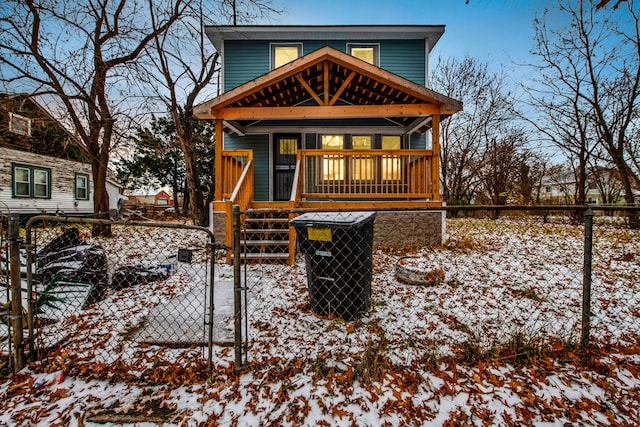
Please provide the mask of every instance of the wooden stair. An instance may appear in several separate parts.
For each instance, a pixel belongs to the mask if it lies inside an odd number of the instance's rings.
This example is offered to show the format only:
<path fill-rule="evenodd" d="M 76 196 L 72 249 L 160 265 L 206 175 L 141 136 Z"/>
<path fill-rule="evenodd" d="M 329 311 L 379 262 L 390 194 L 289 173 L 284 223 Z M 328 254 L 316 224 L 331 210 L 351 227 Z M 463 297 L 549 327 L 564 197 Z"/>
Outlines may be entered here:
<path fill-rule="evenodd" d="M 288 262 L 289 258 L 289 220 L 288 213 L 261 213 L 257 211 L 246 217 L 244 223 L 241 233 L 241 258 L 249 262 Z"/>

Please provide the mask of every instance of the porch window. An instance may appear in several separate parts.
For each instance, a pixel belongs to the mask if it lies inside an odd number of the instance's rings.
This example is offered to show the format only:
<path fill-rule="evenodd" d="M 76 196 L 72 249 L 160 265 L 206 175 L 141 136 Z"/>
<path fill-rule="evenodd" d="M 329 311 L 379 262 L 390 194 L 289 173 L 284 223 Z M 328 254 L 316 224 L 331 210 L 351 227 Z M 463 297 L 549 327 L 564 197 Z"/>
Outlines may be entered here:
<path fill-rule="evenodd" d="M 295 43 L 291 44 L 271 44 L 271 68 L 275 69 L 284 65 L 298 58 L 302 55 L 302 43 Z"/>
<path fill-rule="evenodd" d="M 323 156 L 322 167 L 322 174 L 323 180 L 344 180 L 345 174 L 345 160 L 344 155 L 337 153 L 332 153 Z M 323 150 L 327 150 L 336 151 L 344 149 L 344 135 L 322 135 L 321 141 Z"/>
<path fill-rule="evenodd" d="M 347 53 L 370 64 L 374 65 L 379 66 L 379 44 L 355 44 L 347 43 Z"/>
<path fill-rule="evenodd" d="M 353 156 L 352 174 L 354 180 L 373 180 L 373 161 L 372 156 L 360 155 Z M 352 138 L 352 148 L 355 150 L 370 150 L 372 147 L 372 140 L 371 136 L 354 136 Z"/>
<path fill-rule="evenodd" d="M 75 178 L 75 198 L 78 200 L 89 200 L 89 176 L 86 174 L 82 174 L 76 173 Z"/>
<path fill-rule="evenodd" d="M 18 165 L 14 164 L 12 167 L 12 174 L 13 196 L 19 198 L 50 198 L 50 180 L 51 170 L 47 168 L 42 168 L 24 165 Z"/>
<path fill-rule="evenodd" d="M 400 159 L 396 156 L 382 156 L 382 168 L 381 172 L 383 180 L 396 180 L 400 179 Z M 382 150 L 397 150 L 401 149 L 401 136 L 393 135 L 382 135 Z"/>

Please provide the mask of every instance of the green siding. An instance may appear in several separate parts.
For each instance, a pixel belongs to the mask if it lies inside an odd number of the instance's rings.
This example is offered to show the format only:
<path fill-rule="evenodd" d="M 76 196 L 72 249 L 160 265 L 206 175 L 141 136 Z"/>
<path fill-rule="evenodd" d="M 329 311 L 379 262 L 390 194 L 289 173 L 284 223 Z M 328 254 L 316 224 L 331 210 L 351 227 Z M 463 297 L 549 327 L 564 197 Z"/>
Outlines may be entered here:
<path fill-rule="evenodd" d="M 426 149 L 427 141 L 427 135 L 425 134 L 422 135 L 415 133 L 410 136 L 409 145 L 408 149 Z"/>
<path fill-rule="evenodd" d="M 229 150 L 238 149 L 249 149 L 253 150 L 254 162 L 254 200 L 259 201 L 269 201 L 269 195 L 270 160 L 269 151 L 269 135 L 248 135 L 241 137 L 230 135 L 225 135 L 224 144 L 224 148 Z"/>
<path fill-rule="evenodd" d="M 224 55 L 224 90 L 228 91 L 232 89 L 256 78 L 268 72 L 270 65 L 269 41 L 226 41 Z"/>
<path fill-rule="evenodd" d="M 306 55 L 325 46 L 330 46 L 342 52 L 346 52 L 346 43 L 377 43 L 380 47 L 380 64 L 381 68 L 421 85 L 425 85 L 425 49 L 424 40 L 346 40 L 325 42 L 316 40 L 307 41 L 301 40 L 303 44 L 303 54 Z M 242 84 L 252 80 L 270 71 L 270 43 L 279 43 L 279 40 L 267 41 L 255 41 L 226 41 L 224 56 L 224 90 L 228 91 Z M 290 41 L 280 43 L 292 43 Z"/>
<path fill-rule="evenodd" d="M 304 148 L 307 149 L 315 149 L 316 147 L 317 134 L 313 133 L 307 133 L 305 136 L 305 144 Z"/>
<path fill-rule="evenodd" d="M 425 85 L 425 48 L 423 40 L 412 40 L 408 41 L 394 40 L 380 42 L 380 67 L 388 71 L 420 85 Z"/>

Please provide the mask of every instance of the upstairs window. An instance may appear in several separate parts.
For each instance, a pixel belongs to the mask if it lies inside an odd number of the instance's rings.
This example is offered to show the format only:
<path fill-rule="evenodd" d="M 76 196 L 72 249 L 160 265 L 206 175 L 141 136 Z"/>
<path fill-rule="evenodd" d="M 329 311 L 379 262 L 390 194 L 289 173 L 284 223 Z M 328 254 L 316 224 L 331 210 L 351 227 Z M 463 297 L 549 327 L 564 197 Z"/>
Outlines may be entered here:
<path fill-rule="evenodd" d="M 43 168 L 23 165 L 16 165 L 15 163 L 12 167 L 12 177 L 13 195 L 17 198 L 50 198 L 50 194 L 51 186 L 50 182 L 51 170 L 47 168 Z"/>
<path fill-rule="evenodd" d="M 379 66 L 379 44 L 353 44 L 349 43 L 347 46 L 347 53 L 370 64 L 374 65 Z"/>
<path fill-rule="evenodd" d="M 18 115 L 10 112 L 9 115 L 9 131 L 18 134 L 27 136 L 31 136 L 31 121 L 29 118 Z"/>
<path fill-rule="evenodd" d="M 76 194 L 75 198 L 78 200 L 89 200 L 89 176 L 86 174 L 82 174 L 76 173 L 75 178 L 75 194 Z"/>
<path fill-rule="evenodd" d="M 302 56 L 302 43 L 294 43 L 292 44 L 271 44 L 271 68 L 275 69 L 284 65 Z"/>

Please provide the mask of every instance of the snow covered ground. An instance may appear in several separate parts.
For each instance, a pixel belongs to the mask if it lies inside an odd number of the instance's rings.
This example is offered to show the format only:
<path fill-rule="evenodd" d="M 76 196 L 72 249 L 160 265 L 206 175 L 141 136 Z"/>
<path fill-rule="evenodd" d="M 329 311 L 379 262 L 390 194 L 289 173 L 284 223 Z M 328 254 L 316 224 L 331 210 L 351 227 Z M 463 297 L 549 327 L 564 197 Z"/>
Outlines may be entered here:
<path fill-rule="evenodd" d="M 43 363 L 36 363 L 0 385 L 0 425 L 96 425 L 105 419 L 119 425 L 291 425 L 381 426 L 422 425 L 640 425 L 640 234 L 615 226 L 598 226 L 594 233 L 594 267 L 592 321 L 593 350 L 582 354 L 576 347 L 580 335 L 583 244 L 583 229 L 562 222 L 543 224 L 539 221 L 454 219 L 448 221 L 449 242 L 441 247 L 419 249 L 413 252 L 375 251 L 370 314 L 354 322 L 322 319 L 310 311 L 303 259 L 292 266 L 257 265 L 248 269 L 249 332 L 247 369 L 239 376 L 233 375 L 233 347 L 214 346 L 213 374 L 203 379 L 204 353 L 200 347 L 170 348 L 139 342 L 132 333 L 155 311 L 183 313 L 178 303 L 192 300 L 193 287 L 177 274 L 170 284 L 150 283 L 122 290 L 70 319 L 63 327 L 67 343 Z M 430 287 L 400 283 L 394 273 L 399 262 L 407 269 L 444 278 Z M 221 284 L 232 277 L 230 267 L 216 263 L 216 277 Z M 215 305 L 228 321 L 230 299 Z M 69 375 L 61 383 L 54 374 L 59 370 Z"/>

